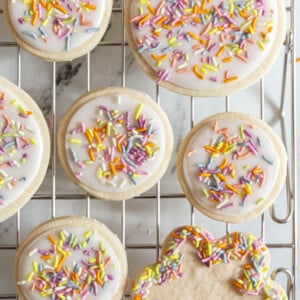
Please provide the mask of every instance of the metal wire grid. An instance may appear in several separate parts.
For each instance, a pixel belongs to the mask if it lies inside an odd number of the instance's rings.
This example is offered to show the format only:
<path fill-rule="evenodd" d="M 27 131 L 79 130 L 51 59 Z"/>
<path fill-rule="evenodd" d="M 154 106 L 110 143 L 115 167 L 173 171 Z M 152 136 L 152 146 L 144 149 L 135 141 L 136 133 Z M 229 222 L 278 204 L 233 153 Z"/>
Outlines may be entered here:
<path fill-rule="evenodd" d="M 292 249 L 292 269 L 280 268 L 273 271 L 271 276 L 274 280 L 278 274 L 282 273 L 286 275 L 287 284 L 286 285 L 289 299 L 296 300 L 297 254 L 297 208 L 296 204 L 297 194 L 297 162 L 296 157 L 297 153 L 296 106 L 296 78 L 295 63 L 296 59 L 295 40 L 295 0 L 290 0 L 290 4 L 286 6 L 286 10 L 290 17 L 290 21 L 286 35 L 286 39 L 284 43 L 285 50 L 283 67 L 280 108 L 280 122 L 282 139 L 287 149 L 291 149 L 286 182 L 286 197 L 287 213 L 285 217 L 281 218 L 277 216 L 274 207 L 271 208 L 271 216 L 274 222 L 281 224 L 291 222 L 292 226 L 292 242 L 288 243 L 270 243 L 266 245 L 270 248 L 287 249 Z M 51 215 L 54 219 L 56 215 L 56 201 L 63 199 L 84 199 L 86 203 L 86 216 L 90 218 L 90 209 L 92 197 L 87 194 L 58 194 L 56 187 L 56 163 L 57 159 L 56 144 L 57 115 L 56 92 L 56 63 L 52 62 L 52 118 L 53 126 L 51 130 L 52 143 L 51 148 L 51 191 L 47 194 L 35 194 L 32 199 L 46 199 L 51 200 Z M 156 200 L 156 242 L 153 244 L 128 244 L 125 239 L 126 227 L 125 223 L 126 217 L 126 203 L 123 199 L 120 203 L 122 209 L 121 226 L 121 240 L 126 249 L 156 249 L 156 254 L 158 257 L 161 246 L 160 236 L 161 224 L 161 199 L 168 198 L 185 198 L 184 194 L 161 194 L 160 181 L 156 185 L 156 190 L 154 194 L 144 196 L 142 197 Z M 110 46 L 121 47 L 122 60 L 121 65 L 122 72 L 121 85 L 126 87 L 126 73 L 125 66 L 126 60 L 125 47 L 127 46 L 125 34 L 124 15 L 126 0 L 121 0 L 121 6 L 112 8 L 114 13 L 121 13 L 122 23 L 122 34 L 120 42 L 100 42 L 98 46 Z M 17 84 L 21 88 L 21 72 L 22 62 L 21 51 L 18 45 L 14 42 L 0 42 L 0 51 L 2 47 L 17 47 Z M 0 250 L 13 250 L 17 249 L 20 243 L 20 234 L 21 230 L 20 211 L 16 213 L 17 234 L 16 235 L 16 244 L 10 245 L 0 244 Z M 265 113 L 265 102 L 264 79 L 260 79 L 260 117 L 263 121 Z M 90 52 L 86 56 L 86 91 L 90 91 L 91 81 L 91 61 Z M 190 129 L 195 125 L 195 102 L 198 100 L 194 97 L 190 97 Z M 260 227 L 261 236 L 264 237 L 266 229 L 265 218 L 265 214 L 261 214 Z M 0 299 L 16 299 L 19 297 L 15 294 L 4 294 L 0 292 Z M 195 216 L 194 207 L 191 205 L 190 214 L 190 223 L 195 224 Z M 291 116 L 285 116 L 285 105 L 288 100 L 291 108 Z M 226 112 L 230 111 L 230 96 L 224 98 Z M 156 102 L 160 105 L 160 87 L 156 84 Z M 285 119 L 290 120 L 290 136 L 286 135 L 288 131 L 285 124 Z M 289 68 L 291 77 L 290 86 L 287 86 L 287 77 Z M 286 91 L 288 88 L 291 92 L 290 99 L 286 99 Z M 226 223 L 226 232 L 229 233 L 231 228 L 230 224 Z M 288 136 L 290 139 L 290 145 L 287 144 Z M 0 9 L 0 15 L 4 11 Z"/>

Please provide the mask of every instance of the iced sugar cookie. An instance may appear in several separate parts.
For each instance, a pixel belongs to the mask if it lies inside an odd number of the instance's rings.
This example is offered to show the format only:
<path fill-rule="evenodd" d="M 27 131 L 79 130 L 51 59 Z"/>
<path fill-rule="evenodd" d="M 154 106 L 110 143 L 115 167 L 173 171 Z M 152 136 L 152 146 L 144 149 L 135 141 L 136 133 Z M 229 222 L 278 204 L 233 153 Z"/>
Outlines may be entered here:
<path fill-rule="evenodd" d="M 216 96 L 230 94 L 250 86 L 265 74 L 269 69 L 278 55 L 283 42 L 285 30 L 285 8 L 282 0 L 257 0 L 251 1 L 241 0 L 184 1 L 178 0 L 173 1 L 157 0 L 142 1 L 136 0 L 129 0 L 126 12 L 126 25 L 128 41 L 130 46 L 137 61 L 150 77 L 163 86 L 177 93 L 195 96 Z"/>
<path fill-rule="evenodd" d="M 89 52 L 98 44 L 105 32 L 109 23 L 112 10 L 113 0 L 107 0 L 34 0 L 30 1 L 16 0 L 5 0 L 5 14 L 8 26 L 12 34 L 17 41 L 19 45 L 28 51 L 32 54 L 44 59 L 52 61 L 68 61 L 81 56 Z"/>
<path fill-rule="evenodd" d="M 164 243 L 161 256 L 157 262 L 144 268 L 135 278 L 132 284 L 131 299 L 136 300 L 171 300 L 190 299 L 205 300 L 209 299 L 220 300 L 236 300 L 241 299 L 246 300 L 263 299 L 284 300 L 288 299 L 282 287 L 267 276 L 270 258 L 269 252 L 262 240 L 248 234 L 237 232 L 228 235 L 220 239 L 216 239 L 207 231 L 200 227 L 185 226 L 174 230 L 169 236 Z"/>
<path fill-rule="evenodd" d="M 119 239 L 104 225 L 94 220 L 81 217 L 61 217 L 46 222 L 38 226 L 25 238 L 17 252 L 15 263 L 15 278 L 18 295 L 23 299 L 33 300 L 44 299 L 71 299 L 90 300 L 94 299 L 109 300 L 120 300 L 127 285 L 127 260 L 125 251 Z"/>
<path fill-rule="evenodd" d="M 27 203 L 42 183 L 46 172 L 49 160 L 50 144 L 49 133 L 48 128 L 42 113 L 37 105 L 29 95 L 19 88 L 0 76 L 0 222 L 11 216 Z"/>
<path fill-rule="evenodd" d="M 177 168 L 179 180 L 188 200 L 199 210 L 208 216 L 215 219 L 234 223 L 238 223 L 254 217 L 262 213 L 274 202 L 280 191 L 285 180 L 287 160 L 285 149 L 280 139 L 266 123 L 249 115 L 238 113 L 222 113 L 206 118 L 193 128 L 185 138 L 180 148 L 177 159 Z"/>
<path fill-rule="evenodd" d="M 61 121 L 58 132 L 58 148 L 62 166 L 73 181 L 92 195 L 109 200 L 120 200 L 132 198 L 146 191 L 157 182 L 164 173 L 169 163 L 173 147 L 173 132 L 167 117 L 160 107 L 148 96 L 140 92 L 125 88 L 112 87 L 86 94 L 72 106 Z"/>

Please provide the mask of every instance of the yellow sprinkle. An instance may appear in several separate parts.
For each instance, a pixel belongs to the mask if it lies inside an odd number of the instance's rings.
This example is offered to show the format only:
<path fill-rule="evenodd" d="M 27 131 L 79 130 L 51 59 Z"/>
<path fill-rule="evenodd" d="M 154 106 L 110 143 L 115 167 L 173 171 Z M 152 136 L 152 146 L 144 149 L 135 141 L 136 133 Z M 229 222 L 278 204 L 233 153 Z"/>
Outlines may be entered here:
<path fill-rule="evenodd" d="M 169 42 L 168 40 L 169 45 L 172 45 L 175 41 L 176 43 L 176 38 L 174 35 L 173 37 L 169 39 Z"/>
<path fill-rule="evenodd" d="M 26 114 L 26 112 L 25 108 L 19 105 L 18 107 L 20 112 L 24 114 Z"/>
<path fill-rule="evenodd" d="M 258 44 L 261 50 L 264 51 L 265 49 L 265 45 L 264 45 L 263 41 L 259 41 Z"/>
<path fill-rule="evenodd" d="M 58 255 L 55 255 L 53 265 L 54 268 L 57 268 L 57 264 L 58 266 L 59 259 Z"/>
<path fill-rule="evenodd" d="M 35 260 L 32 264 L 32 265 L 34 272 L 38 272 L 38 264 Z"/>
<path fill-rule="evenodd" d="M 71 138 L 70 141 L 71 144 L 80 144 L 83 142 L 79 139 Z"/>
<path fill-rule="evenodd" d="M 34 272 L 32 271 L 27 275 L 26 280 L 28 282 L 30 282 L 32 279 L 34 275 Z"/>
<path fill-rule="evenodd" d="M 149 146 L 145 146 L 145 149 L 148 155 L 151 156 L 152 156 L 152 152 L 150 147 Z"/>
<path fill-rule="evenodd" d="M 37 141 L 33 138 L 32 139 L 31 137 L 30 142 L 32 145 L 37 145 Z"/>
<path fill-rule="evenodd" d="M 213 72 L 217 72 L 218 70 L 218 68 L 210 64 L 204 64 L 204 68 L 208 70 Z"/>
<path fill-rule="evenodd" d="M 139 120 L 138 119 L 140 116 L 143 106 L 142 102 L 141 104 L 139 104 L 136 110 L 135 115 L 135 120 Z"/>

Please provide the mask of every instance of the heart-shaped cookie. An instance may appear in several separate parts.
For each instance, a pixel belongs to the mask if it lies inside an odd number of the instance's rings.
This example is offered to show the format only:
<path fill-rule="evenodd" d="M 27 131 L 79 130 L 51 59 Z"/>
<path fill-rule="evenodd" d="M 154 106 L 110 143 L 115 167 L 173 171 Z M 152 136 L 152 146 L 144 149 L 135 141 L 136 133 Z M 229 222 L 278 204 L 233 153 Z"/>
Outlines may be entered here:
<path fill-rule="evenodd" d="M 203 300 L 211 299 L 215 300 L 252 299 L 271 299 L 282 300 L 287 298 L 283 288 L 267 276 L 270 260 L 269 252 L 262 240 L 251 235 L 239 232 L 232 233 L 216 240 L 208 231 L 200 227 L 186 226 L 175 229 L 166 239 L 162 250 L 162 255 L 157 262 L 144 268 L 135 278 L 132 284 L 131 300 L 152 299 L 158 300 L 177 299 Z"/>

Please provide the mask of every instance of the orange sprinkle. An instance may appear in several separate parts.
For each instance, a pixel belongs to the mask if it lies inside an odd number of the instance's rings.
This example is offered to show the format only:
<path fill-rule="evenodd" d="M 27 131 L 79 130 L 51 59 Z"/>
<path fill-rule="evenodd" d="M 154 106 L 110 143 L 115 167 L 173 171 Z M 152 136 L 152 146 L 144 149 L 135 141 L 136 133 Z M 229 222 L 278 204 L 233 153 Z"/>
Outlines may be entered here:
<path fill-rule="evenodd" d="M 191 32 L 188 32 L 189 36 L 194 39 L 198 41 L 200 41 L 200 37 L 193 32 L 189 31 Z"/>
<path fill-rule="evenodd" d="M 147 14 L 138 22 L 138 26 L 141 27 L 146 21 L 150 19 L 151 15 L 149 12 L 148 14 Z"/>
<path fill-rule="evenodd" d="M 116 170 L 113 164 L 110 162 L 109 165 L 111 172 L 115 177 L 117 174 Z"/>
<path fill-rule="evenodd" d="M 237 194 L 241 194 L 240 193 L 236 188 L 229 184 L 224 185 L 230 190 Z"/>
<path fill-rule="evenodd" d="M 162 25 L 165 20 L 166 22 L 167 18 L 168 17 L 164 16 L 162 17 L 156 22 L 158 26 L 159 25 Z"/>
<path fill-rule="evenodd" d="M 45 8 L 47 8 L 47 5 L 45 1 L 43 0 L 39 0 L 39 3 Z"/>
<path fill-rule="evenodd" d="M 32 0 L 32 1 L 31 5 L 32 3 L 31 7 L 32 11 L 36 11 L 36 0 Z"/>
<path fill-rule="evenodd" d="M 56 272 L 59 272 L 61 269 L 66 258 L 66 256 L 67 255 L 63 254 L 60 259 L 56 268 L 55 269 Z"/>
<path fill-rule="evenodd" d="M 252 22 L 252 26 L 254 31 L 256 31 L 257 23 L 259 18 L 257 17 L 255 17 Z"/>
<path fill-rule="evenodd" d="M 299 63 L 300 63 L 300 57 L 298 57 L 297 59 L 296 57 L 296 62 Z"/>
<path fill-rule="evenodd" d="M 58 10 L 65 14 L 67 14 L 67 10 L 56 2 L 53 2 L 52 5 Z"/>
<path fill-rule="evenodd" d="M 206 151 L 215 153 L 219 153 L 217 152 L 219 151 L 214 148 L 210 146 L 207 145 L 204 147 Z"/>
<path fill-rule="evenodd" d="M 204 75 L 201 73 L 200 73 L 198 69 L 200 67 L 198 65 L 194 65 L 193 70 L 196 76 L 202 80 L 204 79 Z"/>
<path fill-rule="evenodd" d="M 245 266 L 244 264 L 244 269 L 249 270 L 253 268 L 251 264 L 246 264 Z"/>
<path fill-rule="evenodd" d="M 90 144 L 93 142 L 93 139 L 90 132 L 87 130 L 85 133 L 85 135 L 87 139 Z"/>
<path fill-rule="evenodd" d="M 201 19 L 197 17 L 195 17 L 194 16 L 193 21 L 197 23 L 202 23 Z"/>
<path fill-rule="evenodd" d="M 226 167 L 228 162 L 227 158 L 226 157 L 223 161 L 223 163 L 218 167 L 222 170 Z"/>
<path fill-rule="evenodd" d="M 159 61 L 163 61 L 167 59 L 168 58 L 168 54 L 166 54 L 159 56 L 158 55 L 153 53 L 151 56 L 154 60 Z"/>
<path fill-rule="evenodd" d="M 103 283 L 103 282 L 100 277 L 100 270 L 97 270 L 96 275 L 96 280 L 102 287 Z"/>
<path fill-rule="evenodd" d="M 155 10 L 153 6 L 149 5 L 148 4 L 148 9 L 150 13 L 154 15 L 155 14 Z"/>
<path fill-rule="evenodd" d="M 55 238 L 51 235 L 49 235 L 48 238 L 51 243 L 56 245 L 57 243 Z"/>
<path fill-rule="evenodd" d="M 49 255 L 43 255 L 42 254 L 41 259 L 46 260 L 50 259 L 51 258 L 51 254 L 47 254 Z"/>
<path fill-rule="evenodd" d="M 219 173 L 217 175 L 222 181 L 227 182 L 227 179 L 223 174 Z"/>
<path fill-rule="evenodd" d="M 167 30 L 171 30 L 173 28 L 171 26 L 164 24 L 163 23 L 162 27 Z"/>
<path fill-rule="evenodd" d="M 37 22 L 38 18 L 38 11 L 34 11 L 33 13 L 33 17 L 31 22 L 33 26 L 35 26 Z"/>
<path fill-rule="evenodd" d="M 103 143 L 102 142 L 96 129 L 94 129 L 94 137 L 97 143 L 99 144 Z"/>
<path fill-rule="evenodd" d="M 235 76 L 231 77 L 224 79 L 224 83 L 229 83 L 234 81 L 238 79 L 238 76 Z"/>
<path fill-rule="evenodd" d="M 209 173 L 201 173 L 200 176 L 203 177 L 209 177 L 212 175 Z"/>
<path fill-rule="evenodd" d="M 150 31 L 153 32 L 151 33 L 158 37 L 162 36 L 161 35 L 160 32 L 159 32 L 155 30 Z"/>
<path fill-rule="evenodd" d="M 89 149 L 89 155 L 91 160 L 94 161 L 95 161 L 94 149 L 93 151 L 93 149 Z"/>
<path fill-rule="evenodd" d="M 86 4 L 85 7 L 92 10 L 97 10 L 97 6 L 89 3 L 90 4 Z"/>
<path fill-rule="evenodd" d="M 224 44 L 221 48 L 220 46 L 220 48 L 216 54 L 217 57 L 220 57 L 223 53 L 225 51 L 226 47 Z"/>

